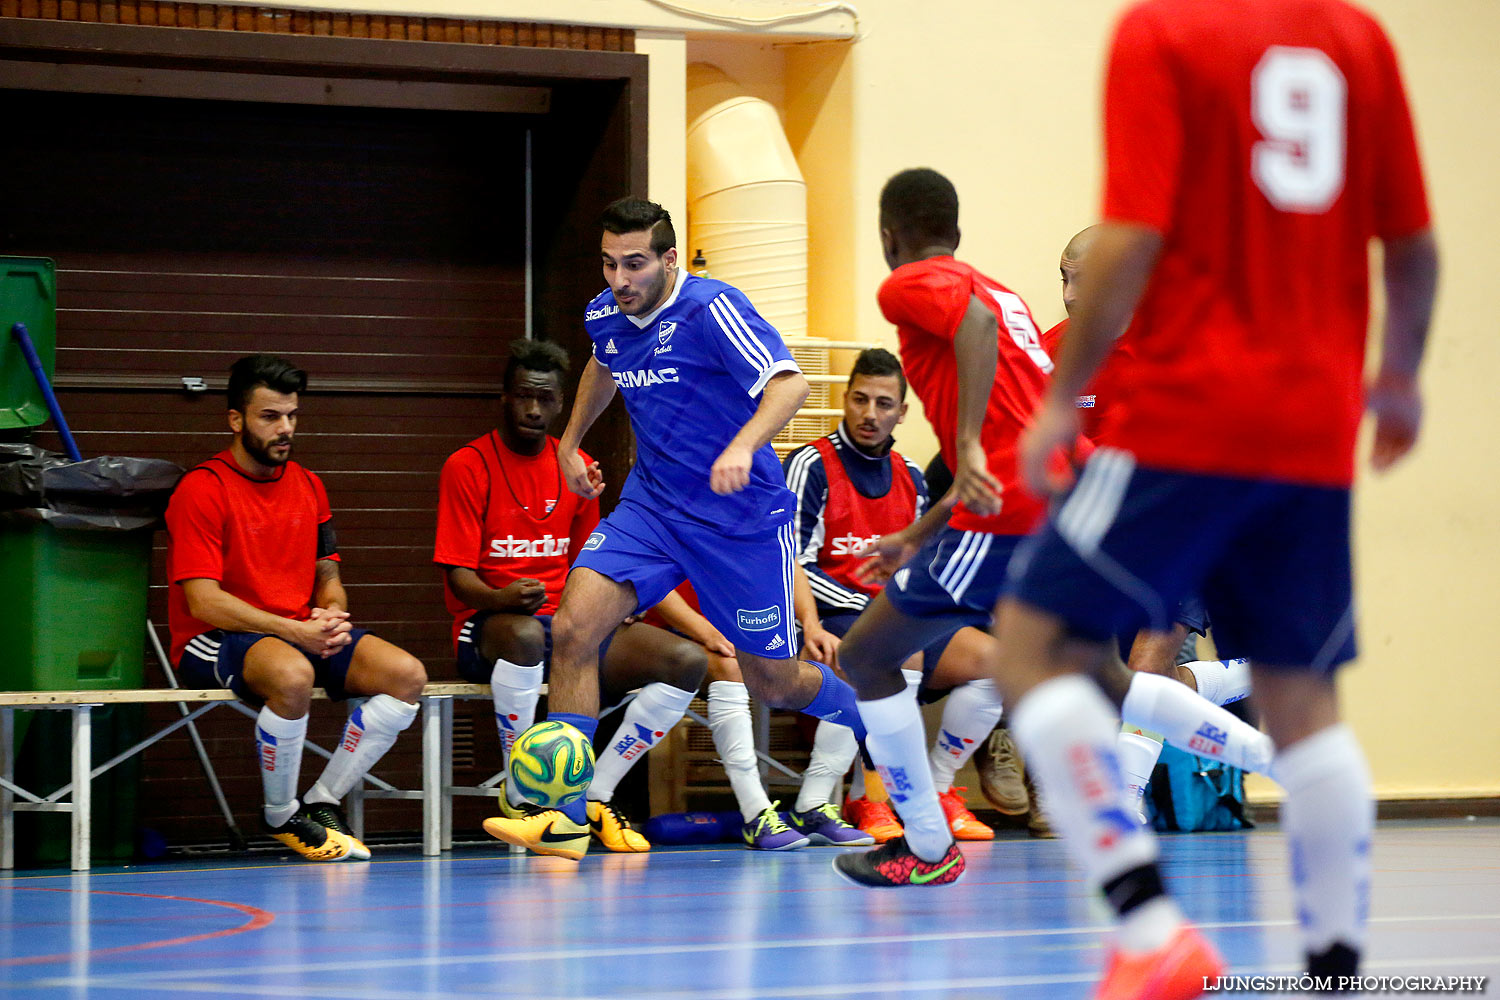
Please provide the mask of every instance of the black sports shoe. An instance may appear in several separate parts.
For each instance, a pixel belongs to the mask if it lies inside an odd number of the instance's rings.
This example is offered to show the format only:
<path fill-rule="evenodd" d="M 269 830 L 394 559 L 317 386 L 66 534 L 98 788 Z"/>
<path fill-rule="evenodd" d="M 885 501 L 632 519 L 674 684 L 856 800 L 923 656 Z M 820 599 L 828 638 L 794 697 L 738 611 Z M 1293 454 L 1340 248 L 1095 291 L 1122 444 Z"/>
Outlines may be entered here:
<path fill-rule="evenodd" d="M 925 862 L 910 850 L 903 835 L 869 851 L 844 853 L 834 859 L 833 865 L 839 875 L 857 884 L 875 887 L 937 885 L 956 882 L 966 868 L 965 861 L 956 844 L 952 844 L 939 862 Z"/>
<path fill-rule="evenodd" d="M 367 846 L 352 833 L 343 810 L 338 804 L 326 803 L 309 803 L 304 805 L 303 812 L 326 828 L 341 834 L 350 841 L 352 849 L 352 860 L 368 860 L 372 855 Z"/>
<path fill-rule="evenodd" d="M 306 807 L 301 807 L 281 826 L 273 827 L 263 821 L 269 835 L 292 849 L 306 859 L 318 861 L 337 861 L 358 860 L 354 846 L 358 841 L 335 830 L 329 829 L 309 815 Z M 363 857 L 370 857 L 367 851 Z"/>

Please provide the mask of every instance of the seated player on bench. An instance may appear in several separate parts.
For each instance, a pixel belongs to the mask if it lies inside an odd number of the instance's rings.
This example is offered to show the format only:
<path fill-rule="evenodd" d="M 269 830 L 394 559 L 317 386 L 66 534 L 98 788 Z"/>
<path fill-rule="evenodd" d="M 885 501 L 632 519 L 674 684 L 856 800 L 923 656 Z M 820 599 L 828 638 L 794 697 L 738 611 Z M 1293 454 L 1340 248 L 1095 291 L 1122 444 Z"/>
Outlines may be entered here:
<path fill-rule="evenodd" d="M 547 431 L 563 408 L 562 376 L 568 369 L 568 355 L 554 343 L 514 340 L 505 373 L 501 427 L 457 450 L 445 463 L 440 484 L 435 562 L 444 569 L 446 605 L 453 616 L 458 671 L 468 682 L 491 684 L 504 764 L 513 743 L 532 724 L 552 645 L 551 620 L 572 562 L 601 519 L 598 499 L 585 500 L 564 485 L 557 461 L 557 441 Z M 700 646 L 653 626 L 634 622 L 615 629 L 600 648 L 600 687 L 603 705 L 616 705 L 638 688 L 610 745 L 599 751 L 586 807 L 591 834 L 612 852 L 642 852 L 651 846 L 612 805 L 614 790 L 627 772 L 685 714 L 706 670 L 706 656 Z M 502 794 L 502 812 L 518 815 L 519 802 L 507 802 Z"/>
<path fill-rule="evenodd" d="M 338 804 L 411 723 L 427 678 L 423 663 L 405 651 L 351 624 L 327 496 L 320 478 L 290 458 L 307 374 L 281 358 L 260 354 L 238 359 L 230 369 L 228 423 L 233 436 L 230 447 L 184 474 L 167 509 L 169 604 L 172 657 L 187 687 L 226 687 L 244 701 L 262 706 L 254 728 L 264 794 L 264 820 L 270 835 L 312 861 L 367 860 L 371 852 L 350 830 Z M 331 698 L 364 697 L 369 699 L 351 713 L 339 745 L 321 776 L 300 802 L 296 794 L 313 686 L 324 687 Z"/>

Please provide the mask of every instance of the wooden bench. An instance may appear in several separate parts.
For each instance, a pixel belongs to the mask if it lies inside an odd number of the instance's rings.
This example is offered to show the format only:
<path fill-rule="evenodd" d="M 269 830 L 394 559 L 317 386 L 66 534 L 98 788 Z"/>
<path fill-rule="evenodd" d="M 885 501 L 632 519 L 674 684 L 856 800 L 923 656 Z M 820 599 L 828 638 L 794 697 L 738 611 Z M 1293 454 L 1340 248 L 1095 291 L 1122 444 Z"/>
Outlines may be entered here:
<path fill-rule="evenodd" d="M 14 814 L 21 811 L 71 813 L 71 868 L 77 872 L 90 868 L 91 781 L 222 704 L 254 718 L 258 713 L 227 690 L 170 688 L 99 691 L 0 692 L 0 871 L 14 868 Z M 423 816 L 422 846 L 424 855 L 436 855 L 452 845 L 452 795 L 492 795 L 500 773 L 477 787 L 456 787 L 452 783 L 453 702 L 457 699 L 490 698 L 489 685 L 438 682 L 426 684 L 421 696 L 421 789 L 401 790 L 370 773 L 346 799 L 350 823 L 356 835 L 363 836 L 363 802 L 370 798 L 421 799 Z M 58 710 L 72 713 L 71 782 L 44 796 L 16 785 L 14 771 L 14 715 L 15 711 Z M 184 714 L 108 761 L 92 768 L 92 708 L 106 704 L 178 703 Z M 222 808 L 229 813 L 210 769 L 210 779 Z M 307 748 L 327 758 L 331 752 L 310 742 Z M 327 699 L 323 689 L 314 689 L 313 699 Z"/>

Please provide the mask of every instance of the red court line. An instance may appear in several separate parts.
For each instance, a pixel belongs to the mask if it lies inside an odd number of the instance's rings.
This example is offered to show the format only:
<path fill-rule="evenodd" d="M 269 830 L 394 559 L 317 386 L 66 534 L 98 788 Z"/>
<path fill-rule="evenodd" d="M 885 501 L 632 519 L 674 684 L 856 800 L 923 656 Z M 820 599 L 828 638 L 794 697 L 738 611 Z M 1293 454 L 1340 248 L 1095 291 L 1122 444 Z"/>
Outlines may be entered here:
<path fill-rule="evenodd" d="M 227 908 L 248 914 L 251 918 L 240 926 L 199 934 L 92 950 L 80 956 L 70 952 L 6 959 L 0 959 L 0 967 L 31 965 L 73 960 L 79 957 L 91 958 L 178 945 L 234 935 L 263 928 L 271 924 L 275 918 L 274 914 L 249 905 L 218 900 L 151 894 L 98 890 L 90 890 L 91 894 L 98 894 L 196 903 Z M 15 891 L 70 893 L 72 889 L 16 886 Z"/>

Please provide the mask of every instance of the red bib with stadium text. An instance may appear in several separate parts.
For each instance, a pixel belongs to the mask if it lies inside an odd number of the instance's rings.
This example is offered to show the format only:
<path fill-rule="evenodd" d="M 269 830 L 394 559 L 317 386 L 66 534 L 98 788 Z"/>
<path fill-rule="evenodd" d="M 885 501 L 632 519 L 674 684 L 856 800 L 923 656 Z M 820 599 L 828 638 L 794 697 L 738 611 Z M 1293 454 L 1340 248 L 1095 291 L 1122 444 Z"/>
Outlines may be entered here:
<path fill-rule="evenodd" d="M 864 551 L 881 537 L 910 525 L 915 518 L 917 494 L 903 458 L 894 450 L 890 452 L 891 486 L 883 497 L 871 498 L 859 493 L 847 473 L 831 441 L 825 437 L 813 441 L 822 459 L 827 480 L 828 495 L 824 510 L 824 540 L 818 554 L 817 566 L 845 587 L 873 595 L 881 589 L 879 585 L 868 585 L 855 580 L 854 570 L 865 558 Z"/>

